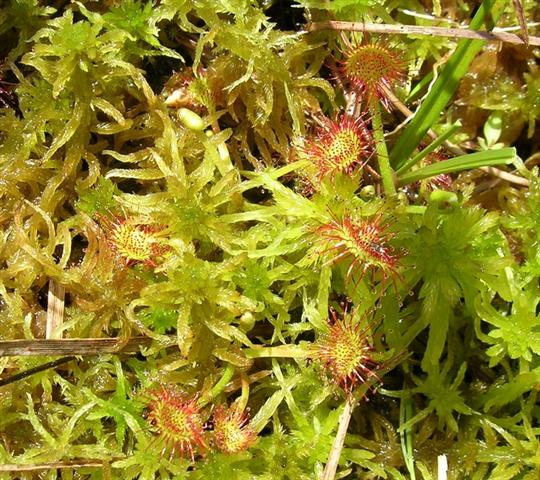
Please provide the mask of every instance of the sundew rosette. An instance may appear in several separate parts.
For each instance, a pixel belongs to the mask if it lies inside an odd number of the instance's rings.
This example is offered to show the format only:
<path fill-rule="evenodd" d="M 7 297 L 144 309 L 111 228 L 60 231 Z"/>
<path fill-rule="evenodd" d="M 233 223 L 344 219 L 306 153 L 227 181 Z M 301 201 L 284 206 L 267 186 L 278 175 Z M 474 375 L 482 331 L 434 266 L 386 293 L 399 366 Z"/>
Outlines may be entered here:
<path fill-rule="evenodd" d="M 220 404 L 216 409 L 213 416 L 214 438 L 214 442 L 216 447 L 220 452 L 231 455 L 236 454 L 245 450 L 252 446 L 257 440 L 257 433 L 252 427 L 249 422 L 249 418 L 246 412 L 240 410 L 234 406 L 228 408 Z"/>
<path fill-rule="evenodd" d="M 309 160 L 314 167 L 315 177 L 318 181 L 325 179 L 333 180 L 339 174 L 351 175 L 355 172 L 362 169 L 369 159 L 373 151 L 371 135 L 367 126 L 363 115 L 355 117 L 346 114 L 342 114 L 333 120 L 325 117 L 321 119 L 320 125 L 313 134 L 303 139 L 303 144 L 299 149 L 299 156 L 304 159 Z"/>
<path fill-rule="evenodd" d="M 329 329 L 322 334 L 314 345 L 313 352 L 313 359 L 320 364 L 332 383 L 340 388 L 347 394 L 351 394 L 355 388 L 361 384 L 374 380 L 379 383 L 380 379 L 376 372 L 379 366 L 373 358 L 374 350 L 370 343 L 370 326 L 367 322 L 365 317 L 358 318 L 354 310 L 350 312 L 345 311 L 341 317 L 332 308 Z"/>
<path fill-rule="evenodd" d="M 190 397 L 173 386 L 163 386 L 150 391 L 146 395 L 146 401 L 149 412 L 147 418 L 156 434 L 158 442 L 162 444 L 164 452 L 168 451 L 171 458 L 176 455 L 188 457 L 194 462 L 196 454 L 204 452 L 207 447 L 204 435 L 204 423 L 197 397 Z"/>
<path fill-rule="evenodd" d="M 405 71 L 406 63 L 404 59 L 404 52 L 379 41 L 361 44 L 352 45 L 344 53 L 344 58 L 341 63 L 341 72 L 355 90 L 368 99 L 377 98 L 386 108 L 390 110 L 391 104 L 386 91 L 391 89 L 405 77 Z"/>
<path fill-rule="evenodd" d="M 384 219 L 382 211 L 370 217 L 362 217 L 358 212 L 346 212 L 339 216 L 331 213 L 329 221 L 318 226 L 314 231 L 315 246 L 311 249 L 310 257 L 321 257 L 323 262 L 327 265 L 333 265 L 348 261 L 345 280 L 354 279 L 356 285 L 370 271 L 372 280 L 379 280 L 383 285 L 389 278 L 395 286 L 396 279 L 400 278 L 399 269 L 399 262 L 401 254 L 391 243 L 396 234 L 391 231 L 389 221 Z"/>
<path fill-rule="evenodd" d="M 127 267 L 139 264 L 143 264 L 149 267 L 153 268 L 157 267 L 159 259 L 170 249 L 165 241 L 166 231 L 164 226 L 154 224 L 151 219 L 145 217 L 131 216 L 114 216 L 108 217 L 101 215 L 97 218 L 105 234 L 107 243 L 111 251 L 114 255 L 118 263 Z"/>

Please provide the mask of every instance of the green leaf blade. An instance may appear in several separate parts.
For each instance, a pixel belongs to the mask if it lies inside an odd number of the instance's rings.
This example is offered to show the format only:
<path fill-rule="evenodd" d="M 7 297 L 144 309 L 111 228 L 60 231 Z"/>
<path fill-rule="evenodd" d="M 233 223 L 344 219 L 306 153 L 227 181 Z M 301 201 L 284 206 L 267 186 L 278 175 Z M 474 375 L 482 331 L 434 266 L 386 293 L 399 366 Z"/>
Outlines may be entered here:
<path fill-rule="evenodd" d="M 400 185 L 404 185 L 435 176 L 448 173 L 452 173 L 487 166 L 492 166 L 512 163 L 516 157 L 516 152 L 515 148 L 506 148 L 502 149 L 486 151 L 469 154 L 457 157 L 430 165 L 402 175 L 399 179 Z"/>
<path fill-rule="evenodd" d="M 446 64 L 431 90 L 407 127 L 394 146 L 390 154 L 391 163 L 397 170 L 401 167 L 420 143 L 428 131 L 438 120 L 441 113 L 452 97 L 457 89 L 461 79 L 467 72 L 471 62 L 484 46 L 484 40 L 460 40 L 455 51 Z M 488 17 L 494 21 L 500 16 L 499 10 L 494 11 L 495 0 L 485 0 L 480 7 L 469 25 L 470 29 L 478 29 Z"/>

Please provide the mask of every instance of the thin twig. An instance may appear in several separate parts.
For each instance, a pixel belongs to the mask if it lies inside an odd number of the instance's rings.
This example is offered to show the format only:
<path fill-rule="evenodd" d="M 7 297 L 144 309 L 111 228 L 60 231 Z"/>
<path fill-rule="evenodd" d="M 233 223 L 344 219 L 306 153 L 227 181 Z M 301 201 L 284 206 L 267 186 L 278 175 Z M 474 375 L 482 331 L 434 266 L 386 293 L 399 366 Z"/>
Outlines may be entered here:
<path fill-rule="evenodd" d="M 529 38 L 527 25 L 524 12 L 523 5 L 521 0 L 513 0 L 513 3 L 516 15 L 518 19 L 519 25 L 520 23 L 522 37 L 525 43 L 529 45 Z"/>
<path fill-rule="evenodd" d="M 74 356 L 67 356 L 41 365 L 7 377 L 0 379 L 0 387 L 10 384 L 16 381 L 20 380 L 29 376 L 55 367 L 68 362 L 77 358 Z"/>
<path fill-rule="evenodd" d="M 339 420 L 339 426 L 328 459 L 328 461 L 325 467 L 322 480 L 334 480 L 343 446 L 350 421 L 355 404 L 354 398 L 350 395 L 345 402 L 344 408 Z"/>
<path fill-rule="evenodd" d="M 512 183 L 526 187 L 528 187 L 530 184 L 529 180 L 523 177 L 518 176 L 500 169 L 493 167 L 485 166 L 487 167 L 480 167 L 480 171 L 481 170 L 490 175 L 495 176 L 502 180 L 505 180 Z"/>
<path fill-rule="evenodd" d="M 149 347 L 153 340 L 148 337 L 132 337 L 127 339 L 119 338 L 98 338 L 76 339 L 67 339 L 49 340 L 45 339 L 25 340 L 16 340 L 0 341 L 0 357 L 5 356 L 53 356 L 76 355 L 97 355 L 107 353 L 135 353 L 139 352 L 141 347 Z"/>
<path fill-rule="evenodd" d="M 521 30 L 521 26 L 513 26 L 509 27 L 497 27 L 492 30 L 495 32 L 504 32 L 519 31 Z M 527 22 L 526 25 L 527 28 L 531 27 L 536 27 L 540 25 L 540 22 Z"/>
<path fill-rule="evenodd" d="M 507 43 L 516 44 L 527 45 L 521 37 L 512 33 L 498 32 L 476 31 L 465 28 L 453 28 L 424 26 L 404 25 L 380 24 L 354 22 L 332 21 L 323 21 L 308 24 L 306 29 L 310 32 L 320 30 L 356 31 L 389 34 L 412 35 L 423 35 L 456 38 L 462 38 L 475 39 L 489 41 L 499 41 Z M 540 37 L 529 36 L 529 45 L 540 46 Z"/>
<path fill-rule="evenodd" d="M 64 319 L 64 311 L 65 287 L 53 280 L 49 280 L 49 284 L 46 329 L 46 339 L 58 339 L 62 337 L 61 327 Z"/>
<path fill-rule="evenodd" d="M 494 189 L 498 185 L 503 181 L 499 178 L 489 178 L 489 179 L 480 183 L 476 185 L 473 191 L 473 197 L 476 197 L 486 191 Z"/>
<path fill-rule="evenodd" d="M 405 8 L 401 9 L 401 8 L 397 10 L 406 15 L 422 19 L 433 21 L 441 22 L 445 22 L 449 24 L 459 25 L 459 23 L 454 20 L 447 18 L 439 17 L 406 9 Z M 496 27 L 492 29 L 492 32 L 504 32 L 521 31 L 522 28 L 519 24 L 518 26 L 504 27 Z M 528 22 L 525 24 L 527 28 L 531 28 L 539 26 L 540 22 Z"/>

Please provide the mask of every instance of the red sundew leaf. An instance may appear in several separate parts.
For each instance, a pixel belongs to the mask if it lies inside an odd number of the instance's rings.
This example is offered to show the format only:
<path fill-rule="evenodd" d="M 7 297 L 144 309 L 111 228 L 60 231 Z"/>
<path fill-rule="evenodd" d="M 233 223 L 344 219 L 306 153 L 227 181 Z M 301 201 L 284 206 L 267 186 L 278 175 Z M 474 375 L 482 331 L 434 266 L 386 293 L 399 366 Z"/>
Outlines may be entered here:
<path fill-rule="evenodd" d="M 373 359 L 372 355 L 373 349 L 368 340 L 370 325 L 363 321 L 354 321 L 354 311 L 349 314 L 345 311 L 342 318 L 339 318 L 333 309 L 331 315 L 332 324 L 328 332 L 321 336 L 315 345 L 315 360 L 319 362 L 327 372 L 333 383 L 341 387 L 349 395 L 358 384 L 364 383 L 374 378 L 380 383 L 380 379 L 377 374 L 378 364 Z"/>
<path fill-rule="evenodd" d="M 317 168 L 317 177 L 319 181 L 325 178 L 333 179 L 339 173 L 350 175 L 364 166 L 370 158 L 372 151 L 372 141 L 370 133 L 363 116 L 355 118 L 347 115 L 342 115 L 335 120 L 323 119 L 323 125 L 317 132 L 316 137 L 307 139 L 301 150 L 304 156 L 308 158 Z"/>
<path fill-rule="evenodd" d="M 204 438 L 204 424 L 196 397 L 188 397 L 173 387 L 162 387 L 148 393 L 148 404 L 149 412 L 148 419 L 155 428 L 166 449 L 170 449 L 171 458 L 177 452 L 182 456 L 189 456 L 194 462 L 196 451 L 203 451 L 207 448 Z"/>
<path fill-rule="evenodd" d="M 257 434 L 250 425 L 247 414 L 233 407 L 228 409 L 222 405 L 216 408 L 213 419 L 214 429 L 214 435 L 216 447 L 223 453 L 228 454 L 235 454 L 245 450 L 252 446 L 257 441 Z"/>
<path fill-rule="evenodd" d="M 353 45 L 349 50 L 345 52 L 345 59 L 341 63 L 341 72 L 351 84 L 360 94 L 369 98 L 375 96 L 382 102 L 386 109 L 390 109 L 390 102 L 385 93 L 385 89 L 391 89 L 393 85 L 404 78 L 406 64 L 403 58 L 403 53 L 397 50 L 393 50 L 381 43 L 370 43 L 366 44 Z"/>
<path fill-rule="evenodd" d="M 319 254 L 326 254 L 329 258 L 328 264 L 347 260 L 351 262 L 347 272 L 346 279 L 350 279 L 353 274 L 360 270 L 360 274 L 357 278 L 358 283 L 368 270 L 378 271 L 382 274 L 383 281 L 390 277 L 394 279 L 399 276 L 398 269 L 399 256 L 395 249 L 390 245 L 390 241 L 395 235 L 388 231 L 388 224 L 382 223 L 382 214 L 378 213 L 373 219 L 364 219 L 351 214 L 345 214 L 341 220 L 334 216 L 330 222 L 322 225 L 316 229 L 315 234 L 319 236 L 324 243 L 324 250 Z"/>
<path fill-rule="evenodd" d="M 118 216 L 111 219 L 104 216 L 100 215 L 99 220 L 102 227 L 105 232 L 107 243 L 111 249 L 121 262 L 128 266 L 141 263 L 153 268 L 157 266 L 155 259 L 160 256 L 168 250 L 161 237 L 164 231 L 164 227 L 150 224 L 146 220 L 134 217 L 124 217 Z"/>

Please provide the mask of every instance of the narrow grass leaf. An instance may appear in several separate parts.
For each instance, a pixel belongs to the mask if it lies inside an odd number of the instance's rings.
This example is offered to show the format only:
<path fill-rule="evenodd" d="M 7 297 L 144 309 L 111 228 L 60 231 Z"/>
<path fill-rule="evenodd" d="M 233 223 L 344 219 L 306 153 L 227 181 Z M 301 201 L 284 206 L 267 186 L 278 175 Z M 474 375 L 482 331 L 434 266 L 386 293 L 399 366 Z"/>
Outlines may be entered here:
<path fill-rule="evenodd" d="M 469 66 L 475 56 L 484 47 L 484 41 L 465 39 L 459 41 L 456 49 L 446 64 L 431 90 L 398 140 L 390 153 L 390 159 L 393 166 L 398 170 L 422 140 L 427 132 L 439 119 L 440 114 L 452 97 L 457 89 L 461 79 L 467 72 Z M 479 28 L 487 18 L 491 17 L 495 23 L 500 15 L 500 10 L 493 8 L 496 0 L 484 0 L 470 23 L 470 29 L 475 30 Z"/>
<path fill-rule="evenodd" d="M 396 172 L 398 176 L 405 173 L 407 171 L 428 155 L 437 149 L 441 145 L 459 129 L 462 125 L 460 121 L 457 121 L 453 124 L 441 135 L 425 148 L 422 150 L 408 161 Z"/>
<path fill-rule="evenodd" d="M 400 185 L 404 185 L 442 174 L 460 172 L 458 171 L 468 170 L 485 166 L 492 166 L 511 163 L 515 159 L 516 153 L 515 148 L 506 148 L 502 149 L 479 152 L 461 156 L 448 160 L 429 165 L 401 176 L 399 180 Z"/>

